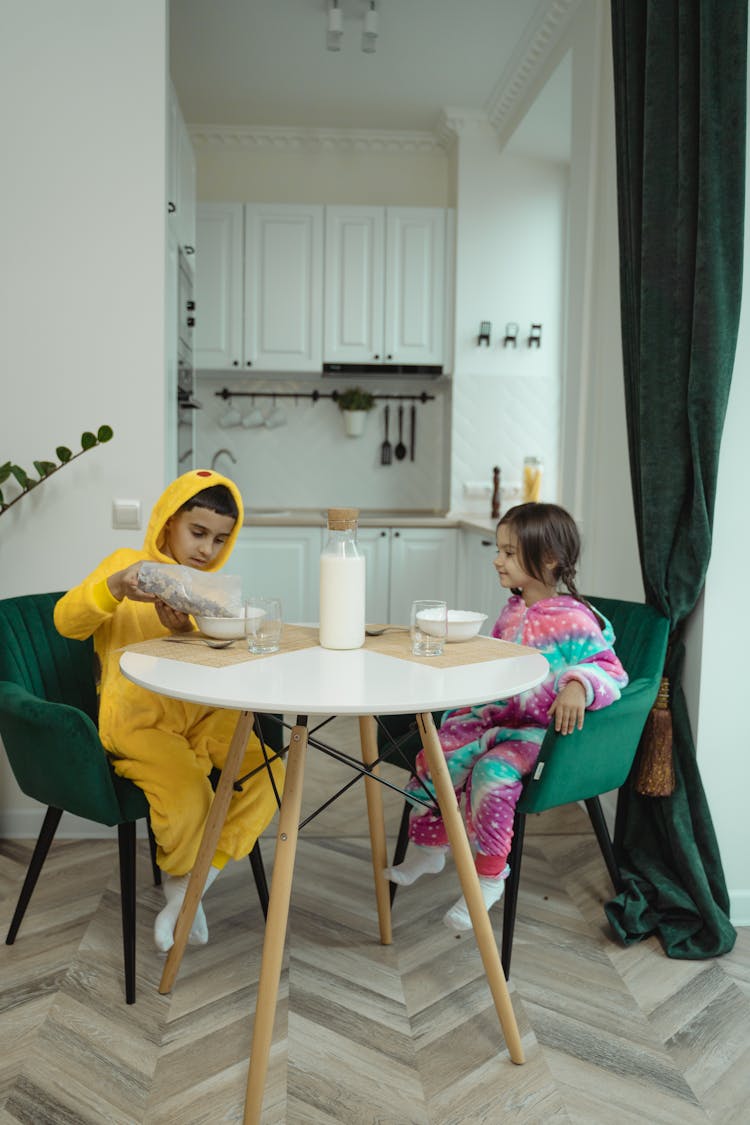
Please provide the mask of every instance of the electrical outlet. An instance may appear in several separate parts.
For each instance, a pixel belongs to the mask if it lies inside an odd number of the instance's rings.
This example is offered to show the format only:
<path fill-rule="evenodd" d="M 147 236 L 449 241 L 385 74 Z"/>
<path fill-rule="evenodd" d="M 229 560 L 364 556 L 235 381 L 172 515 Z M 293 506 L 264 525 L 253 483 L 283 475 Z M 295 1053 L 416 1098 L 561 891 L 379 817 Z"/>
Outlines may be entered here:
<path fill-rule="evenodd" d="M 113 501 L 112 512 L 112 526 L 116 529 L 120 529 L 137 530 L 141 528 L 141 508 L 140 501 L 136 500 L 116 500 Z"/>
<path fill-rule="evenodd" d="M 463 489 L 465 498 L 470 499 L 487 499 L 491 497 L 492 493 L 492 487 L 489 483 L 481 482 L 464 482 Z"/>

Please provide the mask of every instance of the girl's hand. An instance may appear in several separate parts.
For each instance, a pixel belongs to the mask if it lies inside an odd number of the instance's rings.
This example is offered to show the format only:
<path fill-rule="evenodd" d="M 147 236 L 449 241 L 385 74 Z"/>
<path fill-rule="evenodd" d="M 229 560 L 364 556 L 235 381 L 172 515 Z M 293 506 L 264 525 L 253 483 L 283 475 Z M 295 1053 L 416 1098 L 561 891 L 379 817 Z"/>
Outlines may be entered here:
<path fill-rule="evenodd" d="M 125 598 L 142 602 L 155 602 L 155 595 L 143 592 L 138 585 L 138 580 L 141 563 L 137 562 L 130 566 L 109 576 L 106 583 L 112 595 L 120 602 Z"/>
<path fill-rule="evenodd" d="M 191 619 L 189 615 L 185 613 L 174 609 L 157 597 L 155 601 L 155 606 L 157 614 L 161 623 L 172 632 L 177 633 L 183 633 L 193 631 L 193 627 Z"/>
<path fill-rule="evenodd" d="M 571 733 L 575 729 L 582 729 L 584 719 L 586 694 L 584 685 L 578 680 L 570 680 L 562 689 L 549 709 L 548 714 L 550 718 L 554 717 L 556 731 L 564 735 Z"/>

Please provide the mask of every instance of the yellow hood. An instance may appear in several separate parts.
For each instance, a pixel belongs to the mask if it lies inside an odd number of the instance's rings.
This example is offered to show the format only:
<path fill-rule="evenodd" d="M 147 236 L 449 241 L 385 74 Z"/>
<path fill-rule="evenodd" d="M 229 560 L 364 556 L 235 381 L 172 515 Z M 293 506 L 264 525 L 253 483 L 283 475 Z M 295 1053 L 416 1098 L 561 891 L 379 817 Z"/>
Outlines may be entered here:
<path fill-rule="evenodd" d="M 158 562 L 173 563 L 174 560 L 162 552 L 166 522 L 188 501 L 205 489 L 218 485 L 225 485 L 233 496 L 238 508 L 238 518 L 232 531 L 214 560 L 206 569 L 212 571 L 220 569 L 230 555 L 240 529 L 243 523 L 244 511 L 241 494 L 233 481 L 212 470 L 201 469 L 186 472 L 170 484 L 156 503 L 151 514 L 144 541 L 144 548 L 151 558 Z"/>

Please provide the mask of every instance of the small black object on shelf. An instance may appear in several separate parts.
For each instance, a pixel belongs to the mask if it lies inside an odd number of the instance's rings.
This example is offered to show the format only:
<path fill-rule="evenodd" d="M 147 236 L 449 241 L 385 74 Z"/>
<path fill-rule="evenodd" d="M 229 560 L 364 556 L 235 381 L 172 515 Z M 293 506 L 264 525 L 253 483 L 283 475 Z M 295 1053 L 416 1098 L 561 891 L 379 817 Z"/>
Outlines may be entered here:
<path fill-rule="evenodd" d="M 509 322 L 506 326 L 504 339 L 503 340 L 503 346 L 506 347 L 510 344 L 515 348 L 519 329 L 518 323 L 513 322 Z"/>

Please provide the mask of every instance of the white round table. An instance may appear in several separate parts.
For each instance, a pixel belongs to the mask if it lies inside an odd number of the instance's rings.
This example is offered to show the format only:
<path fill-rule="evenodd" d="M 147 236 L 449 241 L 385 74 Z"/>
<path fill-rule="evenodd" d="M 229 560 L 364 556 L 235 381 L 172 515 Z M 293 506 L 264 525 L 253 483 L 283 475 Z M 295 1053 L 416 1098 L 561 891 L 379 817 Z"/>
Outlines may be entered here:
<path fill-rule="evenodd" d="M 483 964 L 511 1059 L 518 1064 L 525 1060 L 494 936 L 480 889 L 472 855 L 431 712 L 505 698 L 535 687 L 548 673 L 548 662 L 538 651 L 486 639 L 487 652 L 500 652 L 499 659 L 470 658 L 475 646 L 451 646 L 453 658 L 465 651 L 467 662 L 445 668 L 427 658 L 413 660 L 369 650 L 333 651 L 311 646 L 219 668 L 144 653 L 125 650 L 119 663 L 126 678 L 156 693 L 196 703 L 241 711 L 213 803 L 160 985 L 160 992 L 169 992 L 176 977 L 192 923 L 226 814 L 243 752 L 252 729 L 255 712 L 297 714 L 291 734 L 282 800 L 256 1007 L 244 1119 L 256 1124 L 260 1119 L 287 924 L 303 785 L 309 715 L 358 715 L 363 761 L 371 774 L 365 783 L 381 943 L 391 943 L 390 887 L 383 874 L 387 856 L 381 786 L 377 782 L 376 715 L 415 714 Z"/>

